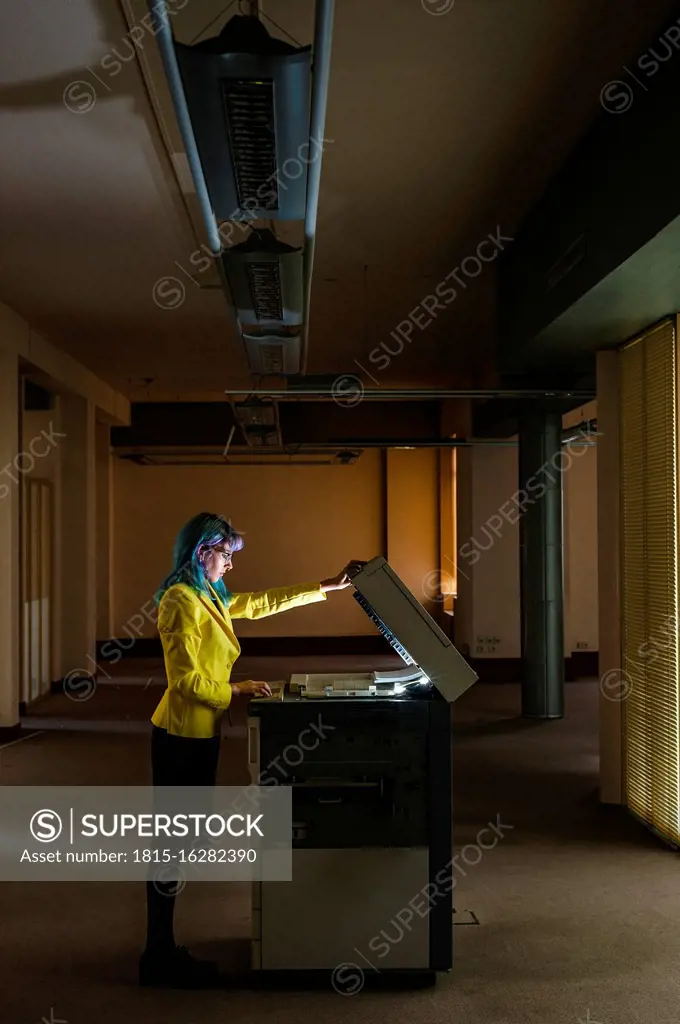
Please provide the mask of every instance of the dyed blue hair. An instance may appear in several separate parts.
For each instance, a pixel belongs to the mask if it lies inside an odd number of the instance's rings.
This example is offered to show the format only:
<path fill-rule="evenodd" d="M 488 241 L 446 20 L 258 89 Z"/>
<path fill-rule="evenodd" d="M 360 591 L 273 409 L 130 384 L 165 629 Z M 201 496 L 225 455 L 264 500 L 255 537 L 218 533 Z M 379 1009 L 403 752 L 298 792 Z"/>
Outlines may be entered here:
<path fill-rule="evenodd" d="M 240 550 L 244 545 L 243 537 L 234 529 L 226 518 L 218 514 L 202 512 L 190 519 L 180 530 L 175 542 L 173 552 L 174 568 L 163 581 L 155 596 L 157 605 L 167 590 L 176 583 L 185 583 L 198 593 L 209 595 L 207 578 L 198 557 L 198 552 L 201 546 L 211 546 L 227 541 L 232 551 Z M 232 595 L 221 579 L 211 585 L 220 598 L 228 605 Z"/>

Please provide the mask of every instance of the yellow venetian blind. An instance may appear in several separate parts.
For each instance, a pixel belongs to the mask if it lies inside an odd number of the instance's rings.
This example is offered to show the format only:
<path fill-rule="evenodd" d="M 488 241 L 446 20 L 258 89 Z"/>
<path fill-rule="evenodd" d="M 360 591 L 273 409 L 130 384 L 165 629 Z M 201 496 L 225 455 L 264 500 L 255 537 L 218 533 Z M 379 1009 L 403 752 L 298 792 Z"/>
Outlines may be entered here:
<path fill-rule="evenodd" d="M 678 681 L 678 441 L 676 323 L 669 319 L 621 349 L 621 396 L 622 564 L 622 643 L 623 667 L 627 683 L 624 707 L 624 781 L 626 802 L 631 811 L 667 841 L 680 845 L 680 747 Z"/>

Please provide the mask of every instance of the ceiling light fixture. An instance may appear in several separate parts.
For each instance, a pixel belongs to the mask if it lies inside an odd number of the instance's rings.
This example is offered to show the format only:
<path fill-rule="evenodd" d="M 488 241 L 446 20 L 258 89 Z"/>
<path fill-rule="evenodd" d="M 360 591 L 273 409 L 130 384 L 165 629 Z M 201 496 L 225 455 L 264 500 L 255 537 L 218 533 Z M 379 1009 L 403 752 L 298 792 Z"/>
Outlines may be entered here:
<path fill-rule="evenodd" d="M 233 16 L 217 36 L 190 46 L 174 43 L 195 138 L 217 220 L 285 219 L 294 220 L 305 218 L 308 158 L 303 157 L 310 152 L 311 47 L 296 47 L 273 36 L 256 16 Z"/>
<path fill-rule="evenodd" d="M 246 241 L 227 250 L 222 257 L 222 262 L 239 320 L 243 325 L 280 326 L 298 326 L 302 323 L 303 311 L 303 273 L 302 250 L 279 241 L 271 231 L 262 229 L 258 231 L 253 230 Z"/>

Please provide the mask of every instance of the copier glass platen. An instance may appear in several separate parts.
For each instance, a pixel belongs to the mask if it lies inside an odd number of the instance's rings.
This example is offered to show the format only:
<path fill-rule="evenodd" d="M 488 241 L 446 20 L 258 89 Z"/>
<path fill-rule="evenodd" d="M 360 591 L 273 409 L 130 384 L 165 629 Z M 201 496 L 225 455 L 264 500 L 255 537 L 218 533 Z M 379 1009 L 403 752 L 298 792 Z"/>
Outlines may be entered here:
<path fill-rule="evenodd" d="M 384 983 L 392 974 L 419 982 L 451 968 L 453 959 L 452 896 L 451 727 L 450 706 L 478 677 L 383 557 L 378 557 L 365 564 L 353 579 L 354 597 L 403 660 L 401 666 L 388 672 L 293 674 L 285 693 L 251 701 L 248 734 L 251 783 L 291 785 L 293 813 L 293 881 L 253 883 L 252 965 L 256 975 L 272 983 L 289 983 L 294 975 L 326 976 L 337 987 L 344 966 L 358 964 L 367 983 L 377 974 Z"/>

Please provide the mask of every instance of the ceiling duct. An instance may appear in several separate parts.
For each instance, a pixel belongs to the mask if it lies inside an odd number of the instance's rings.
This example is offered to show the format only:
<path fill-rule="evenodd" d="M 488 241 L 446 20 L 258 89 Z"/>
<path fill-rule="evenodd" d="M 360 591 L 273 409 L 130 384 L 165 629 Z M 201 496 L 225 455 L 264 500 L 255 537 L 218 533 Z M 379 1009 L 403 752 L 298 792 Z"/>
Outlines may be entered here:
<path fill-rule="evenodd" d="M 262 426 L 249 428 L 246 434 L 246 439 L 249 447 L 256 448 L 277 448 L 281 447 L 281 439 L 276 430 Z"/>
<path fill-rule="evenodd" d="M 255 374 L 284 376 L 298 373 L 300 366 L 300 335 L 248 334 L 243 332 L 243 340 L 251 372 Z"/>
<path fill-rule="evenodd" d="M 316 375 L 293 377 L 283 387 L 250 389 L 230 389 L 226 394 L 234 397 L 248 394 L 271 398 L 295 400 L 301 399 L 315 401 L 330 399 L 338 401 L 338 381 L 354 381 L 362 387 L 357 389 L 363 400 L 378 401 L 438 401 L 452 399 L 472 399 L 486 402 L 511 400 L 543 402 L 547 401 L 562 402 L 571 409 L 596 398 L 595 390 L 463 389 L 411 387 L 374 388 L 364 387 L 360 377 L 356 373 L 336 374 L 329 375 Z"/>
<path fill-rule="evenodd" d="M 217 36 L 191 46 L 174 43 L 195 140 L 217 220 L 268 219 L 299 220 L 305 216 L 310 143 L 311 47 L 298 48 L 271 36 L 257 16 L 233 16 Z"/>
<path fill-rule="evenodd" d="M 245 440 L 249 448 L 280 448 L 283 443 L 281 434 L 277 404 L 271 401 L 264 401 L 256 398 L 249 401 L 237 403 L 232 403 L 232 408 Z"/>
<path fill-rule="evenodd" d="M 303 318 L 303 266 L 302 249 L 291 246 L 278 240 L 270 230 L 252 230 L 246 241 L 229 249 L 222 255 L 222 262 L 240 324 L 268 326 L 300 326 Z"/>
<path fill-rule="evenodd" d="M 234 407 L 240 424 L 240 425 L 246 428 L 267 426 L 275 427 L 277 422 L 276 410 L 273 404 L 255 400 L 257 401 L 242 403 Z"/>

